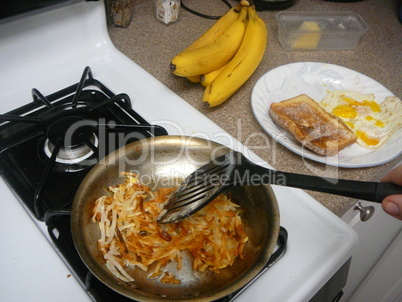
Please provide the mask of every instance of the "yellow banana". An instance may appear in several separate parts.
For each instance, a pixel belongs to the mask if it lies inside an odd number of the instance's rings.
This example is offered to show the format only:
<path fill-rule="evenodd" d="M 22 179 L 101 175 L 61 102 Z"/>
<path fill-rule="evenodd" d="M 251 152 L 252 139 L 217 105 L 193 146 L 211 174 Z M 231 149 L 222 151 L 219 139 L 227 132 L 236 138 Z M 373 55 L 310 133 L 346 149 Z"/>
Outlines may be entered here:
<path fill-rule="evenodd" d="M 263 57 L 267 45 L 268 37 L 268 31 L 265 23 L 258 16 L 254 8 L 250 7 L 248 8 L 248 22 L 242 45 L 235 56 L 227 65 L 224 69 L 204 91 L 203 101 L 208 102 L 210 106 L 216 106 L 222 103 L 237 91 L 249 78 L 257 68 Z"/>
<path fill-rule="evenodd" d="M 219 74 L 226 66 L 226 65 L 223 66 L 217 69 L 205 74 L 200 76 L 200 83 L 203 85 L 201 86 L 207 87 Z"/>
<path fill-rule="evenodd" d="M 243 40 L 246 28 L 246 17 L 247 15 L 246 8 L 242 8 L 239 19 L 235 21 L 225 33 L 215 40 L 207 45 L 186 51 L 184 51 L 173 58 L 170 67 L 174 74 L 179 76 L 186 77 L 204 74 L 217 69 L 230 61 L 238 51 Z"/>
<path fill-rule="evenodd" d="M 201 80 L 201 76 L 199 75 L 194 75 L 196 76 L 191 76 L 187 77 L 188 80 L 194 83 L 199 83 Z"/>
<path fill-rule="evenodd" d="M 186 48 L 185 51 L 188 50 L 193 49 L 207 45 L 215 40 L 225 32 L 229 29 L 229 28 L 239 17 L 241 9 L 241 5 L 239 3 L 237 6 L 230 9 L 221 17 L 203 34 L 195 41 Z"/>
<path fill-rule="evenodd" d="M 242 5 L 238 4 L 237 6 L 230 9 L 220 18 L 203 34 L 195 41 L 186 48 L 185 51 L 197 48 L 203 46 L 207 45 L 215 40 L 220 36 L 239 18 Z M 188 77 L 191 82 L 196 83 L 200 82 L 200 75 Z"/>

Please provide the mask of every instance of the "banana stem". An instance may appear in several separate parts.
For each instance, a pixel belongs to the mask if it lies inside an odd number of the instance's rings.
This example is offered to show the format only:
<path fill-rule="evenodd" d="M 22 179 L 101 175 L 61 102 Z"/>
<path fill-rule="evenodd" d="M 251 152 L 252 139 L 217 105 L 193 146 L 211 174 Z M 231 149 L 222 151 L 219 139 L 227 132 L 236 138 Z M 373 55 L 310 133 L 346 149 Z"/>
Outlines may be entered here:
<path fill-rule="evenodd" d="M 243 5 L 239 2 L 234 9 L 235 11 L 239 13 L 240 12 Z"/>
<path fill-rule="evenodd" d="M 240 3 L 242 6 L 246 6 L 247 7 L 251 6 L 254 7 L 254 0 L 241 0 Z"/>
<path fill-rule="evenodd" d="M 249 8 L 248 6 L 248 15 L 249 19 L 251 18 L 255 20 L 256 18 L 256 12 L 254 8 L 250 6 Z"/>

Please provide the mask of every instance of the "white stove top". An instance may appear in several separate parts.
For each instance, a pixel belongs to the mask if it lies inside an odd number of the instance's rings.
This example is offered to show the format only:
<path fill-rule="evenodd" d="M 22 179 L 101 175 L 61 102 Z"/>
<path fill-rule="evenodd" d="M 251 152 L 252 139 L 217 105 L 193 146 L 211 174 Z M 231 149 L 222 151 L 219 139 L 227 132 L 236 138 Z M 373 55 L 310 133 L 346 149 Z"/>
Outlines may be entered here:
<path fill-rule="evenodd" d="M 78 82 L 84 68 L 90 66 L 95 77 L 115 93 L 126 93 L 130 96 L 134 109 L 148 121 L 165 127 L 170 134 L 195 135 L 213 140 L 250 155 L 255 162 L 269 166 L 227 133 L 162 84 L 136 64 L 116 50 L 109 39 L 103 5 L 101 2 L 83 2 L 0 24 L 0 113 L 5 113 L 31 101 L 31 89 L 36 88 L 46 95 Z M 281 225 L 287 229 L 289 236 L 286 254 L 272 267 L 246 290 L 236 301 L 275 301 L 305 301 L 311 298 L 351 256 L 357 243 L 357 236 L 351 228 L 318 202 L 301 190 L 274 186 L 281 214 Z M 0 301 L 91 301 L 89 297 L 52 246 L 45 224 L 32 218 L 4 182 L 0 180 L 2 211 L 0 211 L 1 245 L 0 269 L 2 273 L 0 279 Z"/>

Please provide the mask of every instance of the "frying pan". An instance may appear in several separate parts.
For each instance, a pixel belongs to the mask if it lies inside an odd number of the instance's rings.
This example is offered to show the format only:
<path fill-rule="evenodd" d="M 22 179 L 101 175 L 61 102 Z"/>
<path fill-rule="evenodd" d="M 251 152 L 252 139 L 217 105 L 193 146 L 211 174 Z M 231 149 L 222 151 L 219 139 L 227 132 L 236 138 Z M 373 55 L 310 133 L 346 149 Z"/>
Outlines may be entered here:
<path fill-rule="evenodd" d="M 210 301 L 222 298 L 240 289 L 255 278 L 267 264 L 277 241 L 279 233 L 279 210 L 273 191 L 269 185 L 235 187 L 230 190 L 234 202 L 241 206 L 241 215 L 249 240 L 243 252 L 244 259 L 237 258 L 234 265 L 220 270 L 220 273 L 192 271 L 192 257 L 188 254 L 183 256 L 183 267 L 177 271 L 175 263 L 168 264 L 163 270 L 172 273 L 181 281 L 181 285 L 167 284 L 148 277 L 153 271 L 152 265 L 147 273 L 138 268 L 126 270 L 136 281 L 126 283 L 113 276 L 107 269 L 102 255 L 97 248 L 97 242 L 100 237 L 99 227 L 91 221 L 93 207 L 97 198 L 108 193 L 106 188 L 124 182 L 125 178 L 120 173 L 126 171 L 137 173 L 141 182 L 154 188 L 176 186 L 192 172 L 209 161 L 230 151 L 227 147 L 205 139 L 182 136 L 160 136 L 153 138 L 142 140 L 126 145 L 107 156 L 92 168 L 82 182 L 75 196 L 72 208 L 72 236 L 79 255 L 90 271 L 102 282 L 115 291 L 129 298 L 139 301 Z"/>

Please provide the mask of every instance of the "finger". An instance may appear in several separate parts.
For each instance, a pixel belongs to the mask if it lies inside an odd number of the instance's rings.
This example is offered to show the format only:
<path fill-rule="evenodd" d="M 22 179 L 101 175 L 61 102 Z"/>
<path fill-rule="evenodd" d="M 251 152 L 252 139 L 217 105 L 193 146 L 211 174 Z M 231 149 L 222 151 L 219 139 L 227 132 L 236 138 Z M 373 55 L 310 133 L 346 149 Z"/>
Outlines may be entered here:
<path fill-rule="evenodd" d="M 395 218 L 402 220 L 402 195 L 392 195 L 385 198 L 382 203 L 382 207 L 384 211 Z"/>
<path fill-rule="evenodd" d="M 381 182 L 392 182 L 397 184 L 402 185 L 402 165 L 399 166 L 392 170 L 381 179 Z"/>

